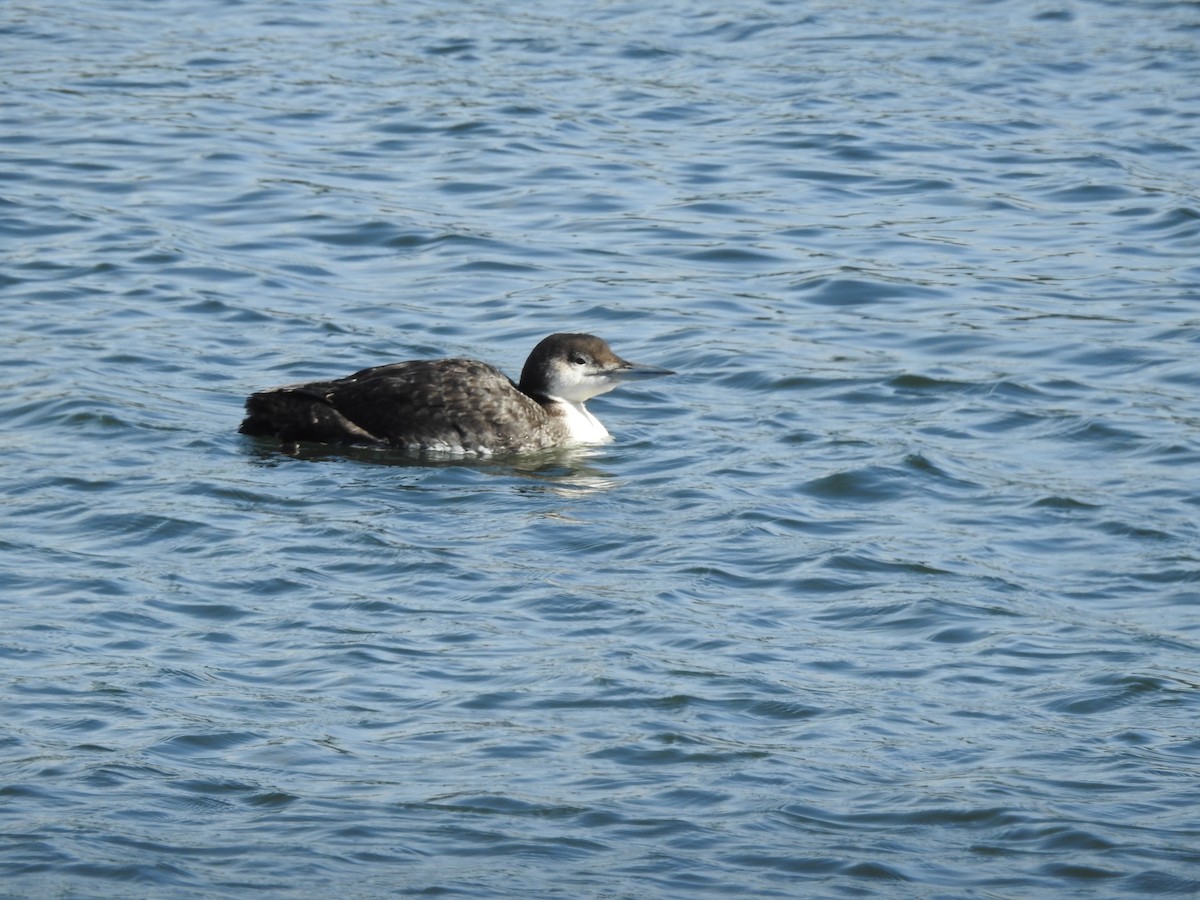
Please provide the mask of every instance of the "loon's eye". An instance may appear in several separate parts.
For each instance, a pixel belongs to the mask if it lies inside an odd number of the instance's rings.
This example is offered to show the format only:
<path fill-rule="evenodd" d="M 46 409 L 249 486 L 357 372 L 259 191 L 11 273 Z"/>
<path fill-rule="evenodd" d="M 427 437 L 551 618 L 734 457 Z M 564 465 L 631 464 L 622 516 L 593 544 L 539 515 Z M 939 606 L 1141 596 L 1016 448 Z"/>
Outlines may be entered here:
<path fill-rule="evenodd" d="M 583 356 L 579 355 L 574 355 L 570 361 L 575 365 L 585 365 L 587 361 Z"/>

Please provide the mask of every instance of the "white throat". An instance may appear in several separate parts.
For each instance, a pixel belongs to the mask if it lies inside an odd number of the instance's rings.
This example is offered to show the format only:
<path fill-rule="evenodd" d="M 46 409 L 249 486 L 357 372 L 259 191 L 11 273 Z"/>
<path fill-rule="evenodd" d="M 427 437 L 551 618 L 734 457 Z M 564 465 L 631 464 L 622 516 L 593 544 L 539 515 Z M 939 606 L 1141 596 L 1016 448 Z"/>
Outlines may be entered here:
<path fill-rule="evenodd" d="M 557 397 L 552 397 L 556 414 L 560 416 L 569 431 L 571 443 L 590 444 L 602 443 L 610 440 L 610 434 L 600 421 L 585 407 L 583 402 L 570 401 Z"/>

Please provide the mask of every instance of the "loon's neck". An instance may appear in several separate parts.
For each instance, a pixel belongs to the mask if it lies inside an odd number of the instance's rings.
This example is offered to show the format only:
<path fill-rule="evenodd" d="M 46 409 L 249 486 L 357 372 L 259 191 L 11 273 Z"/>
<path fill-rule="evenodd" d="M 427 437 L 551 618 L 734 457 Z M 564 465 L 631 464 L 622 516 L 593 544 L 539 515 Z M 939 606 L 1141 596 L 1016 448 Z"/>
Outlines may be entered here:
<path fill-rule="evenodd" d="M 585 406 L 583 402 L 575 402 L 556 397 L 548 397 L 541 400 L 543 407 L 547 413 L 558 420 L 565 427 L 571 443 L 590 444 L 602 443 L 610 440 L 610 435 L 605 427 Z"/>

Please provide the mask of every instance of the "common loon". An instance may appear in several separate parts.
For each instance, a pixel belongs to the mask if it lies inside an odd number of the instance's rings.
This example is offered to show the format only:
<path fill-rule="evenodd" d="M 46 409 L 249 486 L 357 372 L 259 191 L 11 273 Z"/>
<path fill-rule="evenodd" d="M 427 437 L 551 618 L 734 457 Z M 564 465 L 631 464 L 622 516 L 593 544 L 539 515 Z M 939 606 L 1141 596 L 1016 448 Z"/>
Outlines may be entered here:
<path fill-rule="evenodd" d="M 542 340 L 532 351 L 523 368 L 519 385 L 487 363 L 462 358 L 408 361 L 368 368 L 349 376 L 328 381 L 287 385 L 251 394 L 246 403 L 247 415 L 239 429 L 242 434 L 275 436 L 283 440 L 381 446 L 418 454 L 429 452 L 486 456 L 604 442 L 610 433 L 584 405 L 587 400 L 632 380 L 674 374 L 671 370 L 631 363 L 617 356 L 603 339 L 587 334 L 554 334 Z"/>

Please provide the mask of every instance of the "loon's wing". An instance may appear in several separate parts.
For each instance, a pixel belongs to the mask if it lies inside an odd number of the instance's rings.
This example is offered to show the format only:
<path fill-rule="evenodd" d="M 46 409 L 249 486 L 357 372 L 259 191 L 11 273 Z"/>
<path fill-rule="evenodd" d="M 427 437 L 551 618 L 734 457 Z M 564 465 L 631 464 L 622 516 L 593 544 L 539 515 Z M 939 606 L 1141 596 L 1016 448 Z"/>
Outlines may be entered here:
<path fill-rule="evenodd" d="M 246 401 L 246 416 L 239 428 L 240 433 L 257 436 L 274 436 L 286 441 L 308 441 L 336 444 L 381 444 L 381 439 L 348 419 L 330 404 L 328 395 L 338 383 L 337 381 L 287 385 L 254 393 Z"/>
<path fill-rule="evenodd" d="M 494 367 L 471 359 L 409 361 L 370 368 L 344 378 L 326 382 L 285 386 L 253 395 L 247 404 L 249 414 L 241 429 L 246 434 L 273 434 L 288 440 L 311 440 L 332 443 L 378 443 L 410 450 L 454 450 L 502 452 L 525 448 L 530 433 L 536 433 L 548 417 L 538 404 L 519 390 L 514 383 Z"/>

